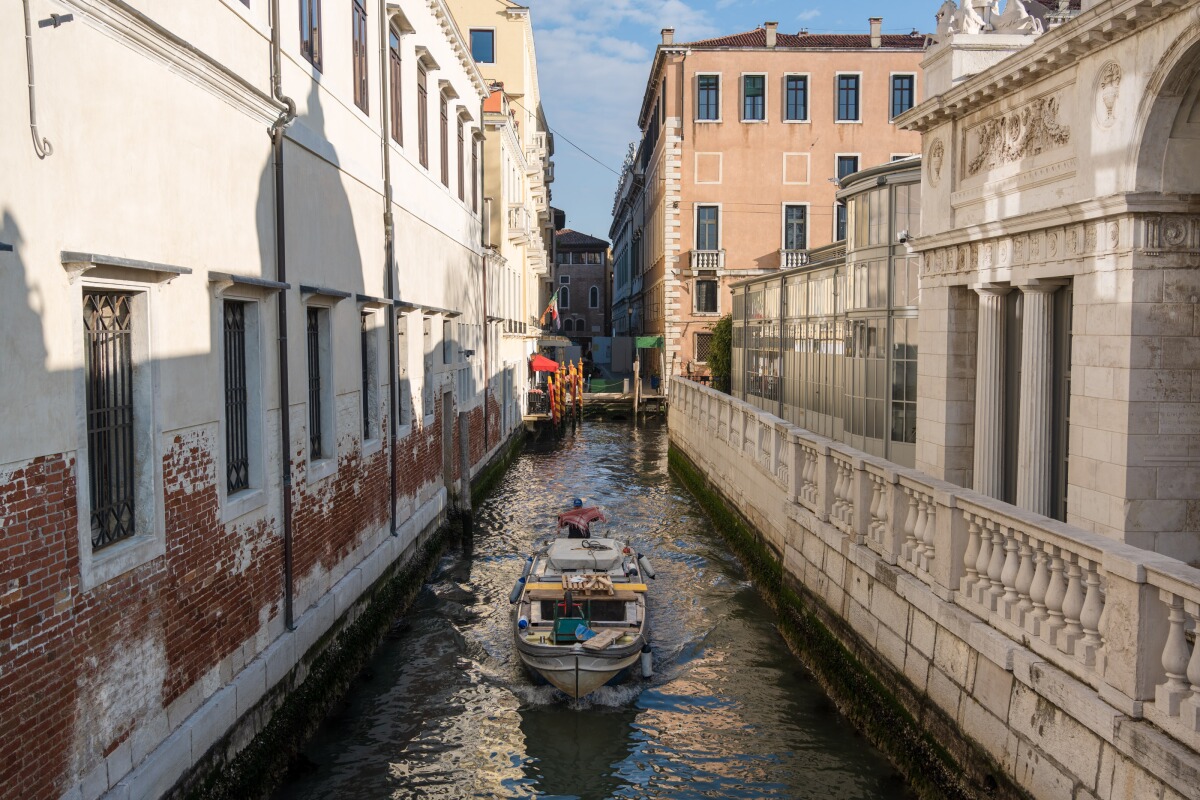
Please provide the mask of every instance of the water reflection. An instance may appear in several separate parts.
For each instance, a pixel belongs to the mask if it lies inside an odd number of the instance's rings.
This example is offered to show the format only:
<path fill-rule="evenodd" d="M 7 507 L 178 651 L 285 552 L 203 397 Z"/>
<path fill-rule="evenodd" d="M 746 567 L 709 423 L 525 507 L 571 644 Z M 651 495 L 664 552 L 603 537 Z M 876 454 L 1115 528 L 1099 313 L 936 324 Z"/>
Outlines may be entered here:
<path fill-rule="evenodd" d="M 772 616 L 695 503 L 667 473 L 665 430 L 591 423 L 562 446 L 524 454 L 479 511 L 472 553 L 448 555 L 400 629 L 383 647 L 367 673 L 305 751 L 304 767 L 294 771 L 278 798 L 463 798 L 467 797 L 640 798 L 810 798 L 840 800 L 909 797 L 895 770 L 851 729 L 779 639 Z M 614 531 L 653 559 L 660 579 L 652 583 L 650 601 L 656 677 L 605 689 L 574 703 L 548 686 L 536 686 L 512 651 L 508 591 L 532 545 L 552 530 L 554 516 L 576 495 L 605 506 L 615 518 Z"/>

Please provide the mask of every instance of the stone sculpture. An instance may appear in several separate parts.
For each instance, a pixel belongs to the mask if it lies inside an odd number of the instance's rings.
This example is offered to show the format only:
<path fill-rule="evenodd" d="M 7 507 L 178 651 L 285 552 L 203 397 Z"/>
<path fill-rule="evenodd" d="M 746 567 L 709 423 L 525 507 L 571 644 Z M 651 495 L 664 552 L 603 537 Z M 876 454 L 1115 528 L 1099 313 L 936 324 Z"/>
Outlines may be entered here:
<path fill-rule="evenodd" d="M 990 33 L 1039 35 L 1046 29 L 1047 8 L 1035 0 L 1007 0 L 1002 13 L 1000 9 L 1000 0 L 964 0 L 961 7 L 953 0 L 944 0 L 935 15 L 937 23 L 936 34 L 939 42 L 954 34 L 981 34 Z"/>

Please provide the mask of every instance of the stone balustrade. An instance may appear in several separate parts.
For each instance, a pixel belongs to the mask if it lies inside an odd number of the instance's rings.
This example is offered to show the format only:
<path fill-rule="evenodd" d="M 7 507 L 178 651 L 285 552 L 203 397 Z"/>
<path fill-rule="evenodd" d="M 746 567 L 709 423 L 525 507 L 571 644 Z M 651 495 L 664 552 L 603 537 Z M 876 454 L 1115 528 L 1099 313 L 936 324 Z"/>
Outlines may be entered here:
<path fill-rule="evenodd" d="M 1200 693 L 1200 570 L 1169 558 L 1094 534 L 877 458 L 804 430 L 742 401 L 697 383 L 677 378 L 671 388 L 671 437 L 694 460 L 701 452 L 730 462 L 712 462 L 718 478 L 738 485 L 720 488 L 727 497 L 750 497 L 741 510 L 785 561 L 789 550 L 805 551 L 806 542 L 793 540 L 797 520 L 809 534 L 832 540 L 849 561 L 859 562 L 868 553 L 914 578 L 936 599 L 965 613 L 959 626 L 984 625 L 993 632 L 985 649 L 1008 671 L 1021 658 L 1045 662 L 1092 692 L 1083 716 L 1108 715 L 1150 722 L 1180 744 L 1195 762 L 1194 778 L 1200 782 Z M 775 516 L 763 492 L 777 495 L 787 513 Z M 688 441 L 685 431 L 704 431 L 705 442 Z M 1112 738 L 1112 722 L 1104 722 L 1095 733 Z"/>

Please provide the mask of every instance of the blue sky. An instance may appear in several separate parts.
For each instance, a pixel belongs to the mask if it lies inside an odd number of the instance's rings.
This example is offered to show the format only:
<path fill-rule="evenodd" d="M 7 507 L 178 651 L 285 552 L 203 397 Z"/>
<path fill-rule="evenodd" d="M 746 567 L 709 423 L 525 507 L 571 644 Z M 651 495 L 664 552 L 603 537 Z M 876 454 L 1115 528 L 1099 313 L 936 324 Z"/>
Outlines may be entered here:
<path fill-rule="evenodd" d="M 923 32 L 933 31 L 938 0 L 676 0 L 524 0 L 532 10 L 542 97 L 550 126 L 556 133 L 555 178 L 552 203 L 566 212 L 569 227 L 607 240 L 616 175 L 572 146 L 567 139 L 614 171 L 619 169 L 629 142 L 637 139 L 636 117 L 653 56 L 663 26 L 676 28 L 676 41 L 689 41 L 751 30 L 766 21 L 777 21 L 781 32 L 795 33 L 805 27 L 811 32 L 868 33 L 868 17 L 882 16 L 884 33 L 907 33 L 916 27 Z"/>

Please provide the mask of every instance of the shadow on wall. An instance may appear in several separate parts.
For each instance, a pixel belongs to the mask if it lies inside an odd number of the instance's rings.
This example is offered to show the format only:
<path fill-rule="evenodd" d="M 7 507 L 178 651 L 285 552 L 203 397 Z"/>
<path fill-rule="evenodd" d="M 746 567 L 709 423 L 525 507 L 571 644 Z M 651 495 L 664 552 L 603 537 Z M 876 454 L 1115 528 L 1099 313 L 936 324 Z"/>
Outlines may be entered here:
<path fill-rule="evenodd" d="M 4 358 L 3 376 L 0 380 L 0 404 L 13 431 L 46 430 L 46 420 L 37 418 L 49 408 L 42 397 L 28 391 L 29 385 L 45 385 L 40 377 L 50 372 L 42 318 L 45 308 L 40 291 L 29 279 L 22 251 L 26 241 L 11 209 L 5 208 L 0 225 L 0 245 L 11 247 L 12 251 L 0 250 L 0 296 L 11 300 L 0 322 L 0 351 Z M 11 461 L 12 449 L 0 446 L 0 464 Z M 22 452 L 19 457 L 24 458 L 38 453 Z"/>

